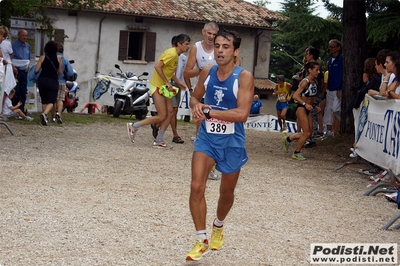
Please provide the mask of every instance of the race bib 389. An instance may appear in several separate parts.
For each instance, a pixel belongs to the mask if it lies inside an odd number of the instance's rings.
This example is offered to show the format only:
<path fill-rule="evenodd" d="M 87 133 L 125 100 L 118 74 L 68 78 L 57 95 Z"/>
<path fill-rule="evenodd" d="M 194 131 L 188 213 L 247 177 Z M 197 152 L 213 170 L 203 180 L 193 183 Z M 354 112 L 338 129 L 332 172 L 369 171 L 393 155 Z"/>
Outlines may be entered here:
<path fill-rule="evenodd" d="M 205 121 L 206 129 L 207 133 L 216 134 L 234 134 L 235 132 L 234 122 L 229 122 L 211 118 L 212 119 L 208 119 Z"/>

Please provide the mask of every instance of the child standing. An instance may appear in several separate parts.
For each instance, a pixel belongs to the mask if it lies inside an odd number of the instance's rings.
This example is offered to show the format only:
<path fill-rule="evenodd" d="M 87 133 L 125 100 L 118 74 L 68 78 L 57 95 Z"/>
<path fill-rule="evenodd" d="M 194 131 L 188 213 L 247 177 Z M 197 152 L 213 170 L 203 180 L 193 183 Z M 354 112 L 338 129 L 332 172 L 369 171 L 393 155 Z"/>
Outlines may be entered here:
<path fill-rule="evenodd" d="M 23 119 L 27 121 L 31 121 L 35 120 L 31 117 L 25 115 L 19 108 L 22 104 L 21 102 L 18 102 L 18 104 L 14 106 L 13 107 L 11 99 L 14 97 L 15 93 L 15 89 L 12 89 L 9 94 L 5 99 L 2 111 L 3 117 L 8 118 L 17 118 L 21 117 Z"/>

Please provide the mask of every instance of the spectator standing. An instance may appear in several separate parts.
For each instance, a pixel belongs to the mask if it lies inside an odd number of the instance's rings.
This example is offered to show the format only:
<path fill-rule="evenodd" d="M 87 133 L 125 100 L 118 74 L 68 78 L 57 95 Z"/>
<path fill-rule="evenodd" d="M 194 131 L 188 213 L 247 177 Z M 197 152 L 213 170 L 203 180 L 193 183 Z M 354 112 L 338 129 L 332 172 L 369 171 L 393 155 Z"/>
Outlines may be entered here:
<path fill-rule="evenodd" d="M 176 88 L 173 87 L 170 81 L 172 79 L 179 84 L 179 82 L 174 74 L 178 63 L 179 55 L 189 50 L 190 46 L 190 37 L 184 33 L 177 36 L 177 47 L 172 47 L 164 51 L 154 66 L 155 70 L 149 86 L 151 95 L 152 95 L 157 112 L 157 115 L 145 119 L 135 123 L 127 123 L 127 129 L 130 140 L 134 143 L 134 140 L 139 127 L 154 124 L 161 123 L 160 129 L 153 144 L 153 148 L 168 148 L 167 144 L 163 140 L 165 132 L 173 115 L 173 110 L 171 98 L 177 93 Z M 170 96 L 165 94 L 172 94 L 174 90 L 176 92 Z M 167 92 L 163 93 L 163 91 Z"/>
<path fill-rule="evenodd" d="M 186 256 L 186 260 L 199 260 L 205 254 L 211 250 L 219 250 L 224 243 L 224 222 L 234 202 L 234 192 L 239 176 L 241 168 L 248 160 L 245 147 L 245 136 L 244 123 L 247 119 L 250 111 L 254 88 L 254 80 L 252 74 L 240 67 L 235 65 L 234 58 L 238 55 L 241 38 L 233 31 L 221 30 L 214 39 L 217 65 L 204 67 L 194 91 L 193 96 L 190 101 L 194 122 L 201 122 L 197 138 L 194 144 L 194 149 L 192 161 L 192 177 L 189 204 L 196 232 L 196 240 L 192 249 Z M 217 215 L 213 223 L 213 228 L 210 242 L 208 241 L 206 231 L 206 205 L 205 192 L 208 174 L 215 163 L 218 171 L 222 173 L 217 211 Z M 204 95 L 204 104 L 200 102 Z"/>
<path fill-rule="evenodd" d="M 41 124 L 47 127 L 48 123 L 48 113 L 52 111 L 53 107 L 56 102 L 59 87 L 58 78 L 62 73 L 62 62 L 61 57 L 57 55 L 57 43 L 54 41 L 50 41 L 45 44 L 44 50 L 44 55 L 40 56 L 37 64 L 35 70 L 36 74 L 41 68 L 42 71 L 39 77 L 38 82 L 39 93 L 41 98 L 42 105 Z"/>
<path fill-rule="evenodd" d="M 328 90 L 328 78 L 329 74 L 328 70 L 326 70 L 323 75 L 323 83 L 321 95 L 321 100 L 319 104 L 320 110 L 318 113 L 318 131 L 316 137 L 323 137 L 325 131 L 323 122 L 323 118 L 324 112 L 326 105 L 326 94 Z"/>
<path fill-rule="evenodd" d="M 66 84 L 66 77 L 71 77 L 74 73 L 73 69 L 68 59 L 64 57 L 63 53 L 64 51 L 64 47 L 62 43 L 58 42 L 57 45 L 57 55 L 61 57 L 62 63 L 62 73 L 58 78 L 59 87 L 57 97 L 57 101 L 55 106 L 53 106 L 52 112 L 53 120 L 54 122 L 54 118 L 58 123 L 62 124 L 62 119 L 61 115 L 63 110 L 63 101 L 65 100 Z"/>
<path fill-rule="evenodd" d="M 343 57 L 341 49 L 341 45 L 340 40 L 334 39 L 329 41 L 329 51 L 331 56 L 328 61 L 328 91 L 326 95 L 326 105 L 324 115 L 324 123 L 327 127 L 327 130 L 324 135 L 324 139 L 331 137 L 338 132 L 340 126 L 341 104 L 342 76 L 343 78 Z M 333 123 L 333 120 L 335 120 L 335 128 L 332 127 Z"/>
<path fill-rule="evenodd" d="M 9 31 L 7 27 L 3 26 L 1 26 L 1 28 L 0 35 L 3 31 L 3 35 L 4 39 L 0 44 L 1 56 L 3 59 L 3 65 L 5 66 L 3 79 L 2 80 L 2 86 L 4 93 L 4 97 L 2 102 L 0 103 L 3 103 L 6 98 L 9 94 L 11 90 L 15 88 L 16 84 L 15 77 L 13 72 L 12 63 L 12 58 L 14 57 L 11 43 L 8 39 L 9 35 Z"/>
<path fill-rule="evenodd" d="M 4 67 L 7 67 L 7 60 L 3 58 L 3 55 L 1 49 L 0 51 L 0 90 L 0 110 L 2 110 L 2 107 L 4 103 L 5 99 L 6 96 L 2 91 L 4 75 Z M 0 46 L 3 42 L 5 38 L 5 36 L 4 38 L 5 33 L 4 29 L 0 27 Z M 5 95 L 5 97 L 3 97 L 4 95 Z"/>
<path fill-rule="evenodd" d="M 280 127 L 280 131 L 282 132 L 287 130 L 286 119 L 286 114 L 289 106 L 288 101 L 290 101 L 290 93 L 292 86 L 291 84 L 284 81 L 285 79 L 284 75 L 278 75 L 277 80 L 277 84 L 273 93 L 273 95 L 276 95 L 277 97 L 276 107 L 277 113 L 278 122 Z"/>
<path fill-rule="evenodd" d="M 373 94 L 378 95 L 379 94 L 379 90 L 381 83 L 381 76 L 377 73 L 375 65 L 375 58 L 367 58 L 364 63 L 364 74 L 366 78 L 366 80 L 360 90 L 356 96 L 354 104 L 352 107 L 357 109 L 361 106 L 360 105 L 364 99 L 366 94 L 375 95 Z M 375 93 L 371 92 L 374 91 Z"/>
<path fill-rule="evenodd" d="M 28 33 L 25 29 L 18 30 L 18 39 L 12 43 L 12 48 L 14 56 L 13 61 L 13 70 L 17 77 L 16 95 L 13 99 L 13 103 L 15 106 L 18 102 L 22 103 L 19 108 L 26 114 L 25 106 L 27 91 L 27 76 L 29 68 L 30 54 L 30 46 L 27 42 L 28 38 Z"/>
<path fill-rule="evenodd" d="M 255 94 L 253 97 L 253 100 L 251 106 L 250 112 L 250 116 L 253 115 L 259 115 L 263 114 L 263 105 L 261 100 L 259 100 L 259 95 Z"/>

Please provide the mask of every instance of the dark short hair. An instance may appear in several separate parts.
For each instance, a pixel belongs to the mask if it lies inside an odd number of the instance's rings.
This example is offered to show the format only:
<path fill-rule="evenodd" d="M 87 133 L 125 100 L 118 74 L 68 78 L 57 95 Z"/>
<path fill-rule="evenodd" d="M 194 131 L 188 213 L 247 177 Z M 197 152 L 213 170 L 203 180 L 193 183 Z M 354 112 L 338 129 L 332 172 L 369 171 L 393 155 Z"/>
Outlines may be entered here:
<path fill-rule="evenodd" d="M 46 54 L 56 54 L 57 52 L 57 42 L 53 41 L 48 41 L 50 42 L 47 42 L 44 48 L 45 55 Z"/>
<path fill-rule="evenodd" d="M 176 41 L 175 39 L 176 45 L 172 44 L 177 47 L 178 43 L 182 44 L 186 41 L 190 42 L 191 40 L 189 35 L 185 34 L 180 34 L 176 36 Z"/>
<path fill-rule="evenodd" d="M 171 42 L 172 46 L 176 47 L 177 45 L 177 41 L 176 43 L 177 36 L 173 36 L 171 40 Z"/>
<path fill-rule="evenodd" d="M 214 40 L 214 44 L 215 44 L 215 40 L 218 36 L 222 36 L 224 38 L 228 40 L 232 40 L 233 45 L 235 50 L 239 48 L 241 43 L 241 38 L 236 31 L 226 30 L 228 29 L 221 29 L 217 34 Z"/>

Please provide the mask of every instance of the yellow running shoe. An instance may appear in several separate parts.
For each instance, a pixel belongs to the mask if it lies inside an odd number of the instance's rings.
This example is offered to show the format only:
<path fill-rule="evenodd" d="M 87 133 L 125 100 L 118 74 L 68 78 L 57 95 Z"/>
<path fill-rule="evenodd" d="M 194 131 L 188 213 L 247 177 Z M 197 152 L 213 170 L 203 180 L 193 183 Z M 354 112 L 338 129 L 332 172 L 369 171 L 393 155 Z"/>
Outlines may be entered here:
<path fill-rule="evenodd" d="M 210 251 L 207 239 L 203 239 L 199 238 L 198 240 L 197 238 L 194 246 L 190 252 L 186 255 L 186 260 L 192 260 L 196 261 L 201 259 L 202 256 Z"/>
<path fill-rule="evenodd" d="M 285 152 L 288 152 L 288 149 L 289 143 L 286 138 L 287 138 L 286 136 L 282 136 L 282 138 L 283 148 Z"/>
<path fill-rule="evenodd" d="M 294 159 L 302 161 L 307 159 L 299 153 L 293 153 L 292 156 L 293 160 Z"/>
<path fill-rule="evenodd" d="M 213 224 L 213 229 L 211 237 L 210 248 L 213 250 L 217 250 L 221 248 L 224 243 L 224 231 L 223 226 L 219 228 L 217 227 Z"/>

